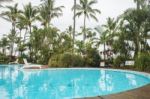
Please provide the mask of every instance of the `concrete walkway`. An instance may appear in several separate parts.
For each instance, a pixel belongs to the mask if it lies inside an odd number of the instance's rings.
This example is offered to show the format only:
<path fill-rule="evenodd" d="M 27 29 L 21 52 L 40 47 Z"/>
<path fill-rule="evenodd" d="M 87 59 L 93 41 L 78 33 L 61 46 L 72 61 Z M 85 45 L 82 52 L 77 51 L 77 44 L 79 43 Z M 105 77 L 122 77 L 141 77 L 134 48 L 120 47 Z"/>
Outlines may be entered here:
<path fill-rule="evenodd" d="M 139 88 L 124 92 L 116 94 L 109 95 L 105 96 L 92 97 L 86 98 L 80 98 L 83 99 L 150 99 L 150 84 L 148 85 L 147 85 L 143 87 Z"/>

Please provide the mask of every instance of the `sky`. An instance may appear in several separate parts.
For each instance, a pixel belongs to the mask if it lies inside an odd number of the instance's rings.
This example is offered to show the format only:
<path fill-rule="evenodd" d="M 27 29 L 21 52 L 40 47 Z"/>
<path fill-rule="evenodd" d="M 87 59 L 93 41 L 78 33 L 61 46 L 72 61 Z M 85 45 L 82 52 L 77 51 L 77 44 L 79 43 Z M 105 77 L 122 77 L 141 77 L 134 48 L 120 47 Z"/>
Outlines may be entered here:
<path fill-rule="evenodd" d="M 133 0 L 96 0 L 99 2 L 94 6 L 93 7 L 98 9 L 102 12 L 101 13 L 100 15 L 96 15 L 99 21 L 97 22 L 96 23 L 93 19 L 87 20 L 87 27 L 93 28 L 97 26 L 97 25 L 101 25 L 105 23 L 106 22 L 106 18 L 110 17 L 114 17 L 115 18 L 119 15 L 123 13 L 126 9 L 133 7 L 135 7 L 135 3 L 134 5 Z M 72 13 L 71 9 L 73 5 L 73 1 L 75 0 L 55 0 L 55 2 L 56 6 L 60 6 L 62 5 L 66 7 L 63 10 L 63 16 L 60 17 L 53 20 L 52 23 L 52 24 L 58 28 L 62 31 L 63 31 L 69 26 L 73 24 L 73 11 Z M 22 9 L 24 5 L 29 3 L 30 1 L 34 6 L 38 6 L 41 3 L 40 0 L 14 0 L 14 2 L 10 3 L 8 4 L 10 5 L 15 5 L 13 4 L 18 3 L 20 9 Z M 3 19 L 0 18 L 0 36 L 4 34 L 9 33 L 9 32 L 11 28 L 11 24 Z M 82 25 L 83 27 L 83 17 L 77 17 L 77 30 L 79 30 Z M 5 9 L 0 9 L 0 12 L 3 12 L 4 10 Z M 9 5 L 7 4 L 9 3 L 4 4 L 4 3 L 1 5 Z M 79 1 L 80 0 L 77 0 L 77 4 Z"/>

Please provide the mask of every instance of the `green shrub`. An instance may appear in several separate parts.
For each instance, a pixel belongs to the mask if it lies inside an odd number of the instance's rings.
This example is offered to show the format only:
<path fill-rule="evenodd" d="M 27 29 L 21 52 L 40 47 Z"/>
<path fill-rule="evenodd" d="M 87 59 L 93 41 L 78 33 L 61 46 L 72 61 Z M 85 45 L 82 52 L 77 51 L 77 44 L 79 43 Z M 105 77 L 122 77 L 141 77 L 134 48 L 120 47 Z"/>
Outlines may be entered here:
<path fill-rule="evenodd" d="M 125 56 L 119 55 L 121 56 L 117 56 L 117 58 L 113 60 L 113 65 L 116 67 L 120 67 L 121 64 L 125 64 L 124 63 L 126 59 Z"/>
<path fill-rule="evenodd" d="M 98 51 L 96 48 L 91 48 L 93 47 L 89 46 L 86 48 L 86 53 L 84 58 L 85 62 L 85 66 L 92 67 L 99 67 L 100 59 L 101 59 Z"/>
<path fill-rule="evenodd" d="M 9 62 L 9 57 L 4 54 L 0 53 L 0 64 L 5 64 Z"/>
<path fill-rule="evenodd" d="M 84 63 L 83 58 L 79 55 L 74 54 L 70 53 L 66 53 L 62 54 L 59 54 L 52 56 L 50 60 L 49 61 L 49 66 L 52 67 L 78 67 L 79 66 L 80 67 L 84 65 Z"/>
<path fill-rule="evenodd" d="M 84 62 L 83 58 L 79 55 L 72 55 L 72 59 L 71 57 L 72 61 L 71 59 L 72 63 L 71 66 L 76 67 L 84 67 Z"/>
<path fill-rule="evenodd" d="M 137 69 L 144 71 L 150 71 L 150 54 L 148 53 L 139 53 L 141 54 L 137 57 L 136 57 L 135 61 L 135 65 Z"/>
<path fill-rule="evenodd" d="M 60 67 L 60 63 L 59 65 L 60 59 L 60 55 L 56 54 L 57 55 L 53 55 L 49 60 L 49 61 L 48 65 L 51 67 Z"/>

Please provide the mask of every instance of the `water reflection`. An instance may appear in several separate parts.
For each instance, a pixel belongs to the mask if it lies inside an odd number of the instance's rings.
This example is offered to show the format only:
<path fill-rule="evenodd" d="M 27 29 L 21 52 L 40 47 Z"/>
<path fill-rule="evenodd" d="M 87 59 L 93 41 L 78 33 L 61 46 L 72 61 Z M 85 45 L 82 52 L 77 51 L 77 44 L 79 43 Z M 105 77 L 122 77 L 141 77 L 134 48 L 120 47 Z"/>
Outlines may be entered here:
<path fill-rule="evenodd" d="M 137 86 L 136 77 L 135 75 L 131 74 L 126 74 L 126 78 L 127 78 L 130 85 L 133 86 Z"/>
<path fill-rule="evenodd" d="M 112 91 L 114 87 L 112 79 L 112 75 L 104 70 L 101 70 L 101 72 L 99 80 L 99 85 L 100 89 L 102 92 L 102 93 L 106 91 L 110 92 L 111 91 Z"/>
<path fill-rule="evenodd" d="M 1 66 L 0 71 L 0 98 L 5 99 L 62 99 L 66 99 L 84 97 L 91 96 L 104 95 L 118 92 L 131 89 L 148 83 L 150 82 L 150 79 L 144 78 L 146 77 L 139 76 L 129 73 L 117 72 L 113 71 L 99 70 L 55 70 L 48 71 L 50 70 L 40 71 L 18 71 L 18 69 L 6 68 L 2 68 Z"/>

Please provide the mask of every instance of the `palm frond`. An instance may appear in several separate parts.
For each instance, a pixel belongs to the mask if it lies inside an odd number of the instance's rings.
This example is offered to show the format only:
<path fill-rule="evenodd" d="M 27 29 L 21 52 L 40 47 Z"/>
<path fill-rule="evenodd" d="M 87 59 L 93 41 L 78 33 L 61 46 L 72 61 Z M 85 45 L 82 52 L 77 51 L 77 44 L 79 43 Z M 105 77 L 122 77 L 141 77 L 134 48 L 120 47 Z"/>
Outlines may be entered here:
<path fill-rule="evenodd" d="M 98 22 L 98 20 L 95 15 L 91 14 L 90 13 L 90 17 L 94 19 L 94 20 Z"/>

